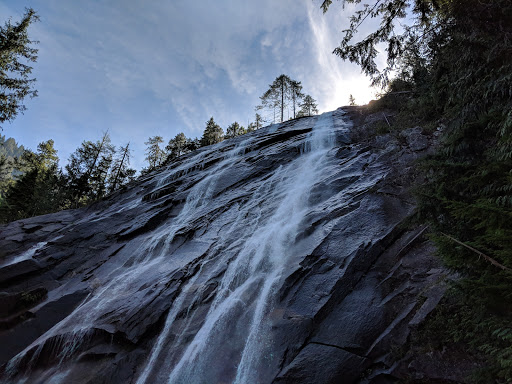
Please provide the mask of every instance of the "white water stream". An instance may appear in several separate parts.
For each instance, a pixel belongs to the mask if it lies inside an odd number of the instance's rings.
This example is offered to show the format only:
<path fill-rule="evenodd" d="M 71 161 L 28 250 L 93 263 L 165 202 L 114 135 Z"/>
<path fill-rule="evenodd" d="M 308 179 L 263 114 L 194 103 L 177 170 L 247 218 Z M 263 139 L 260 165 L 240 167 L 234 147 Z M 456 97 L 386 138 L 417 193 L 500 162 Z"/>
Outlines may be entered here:
<path fill-rule="evenodd" d="M 219 266 L 229 264 L 222 278 L 215 297 L 201 327 L 170 372 L 167 381 L 171 383 L 193 383 L 212 382 L 220 372 L 212 372 L 212 359 L 218 359 L 223 352 L 223 344 L 228 343 L 234 332 L 241 344 L 239 361 L 232 361 L 236 366 L 235 383 L 254 383 L 259 380 L 253 376 L 271 349 L 271 342 L 268 338 L 268 324 L 264 317 L 271 311 L 284 268 L 293 255 L 295 239 L 301 223 L 310 209 L 308 202 L 311 190 L 325 166 L 326 158 L 334 144 L 334 136 L 332 132 L 332 113 L 327 113 L 319 117 L 302 148 L 302 155 L 290 163 L 277 169 L 274 174 L 255 190 L 249 203 L 239 208 L 237 217 L 226 231 L 226 239 L 234 239 L 239 232 L 240 242 L 231 246 L 237 250 L 229 257 L 220 256 Z M 166 322 L 144 370 L 138 379 L 137 384 L 145 384 L 153 370 L 161 370 L 155 364 L 169 335 L 172 325 L 190 287 L 195 285 L 199 272 L 188 284 L 173 305 Z M 176 340 L 181 341 L 188 330 L 186 325 Z M 228 246 L 221 241 L 215 246 L 221 250 Z M 207 191 L 201 193 L 206 202 L 209 198 Z M 265 201 L 274 202 L 266 207 Z"/>
<path fill-rule="evenodd" d="M 270 325 L 268 318 L 273 309 L 284 271 L 297 255 L 297 235 L 305 229 L 300 226 L 313 208 L 309 203 L 311 191 L 324 176 L 325 165 L 331 158 L 334 145 L 333 116 L 330 112 L 318 117 L 312 130 L 301 147 L 301 155 L 276 169 L 269 176 L 250 185 L 250 198 L 233 204 L 224 212 L 219 224 L 211 223 L 203 236 L 211 241 L 211 247 L 195 273 L 181 285 L 169 311 L 163 327 L 137 377 L 137 384 L 164 382 L 175 384 L 213 383 L 225 380 L 238 384 L 257 383 L 260 379 L 254 376 L 272 359 L 272 340 L 269 335 Z M 197 220 L 204 220 L 215 207 L 227 203 L 214 195 L 217 185 L 230 170 L 238 165 L 246 147 L 252 144 L 253 136 L 248 135 L 214 165 L 204 170 L 204 177 L 190 188 L 183 207 L 177 216 L 145 235 L 133 257 L 105 274 L 97 273 L 97 287 L 73 312 L 8 363 L 13 373 L 18 362 L 27 351 L 38 346 L 31 360 L 39 358 L 45 340 L 62 337 L 60 357 L 61 363 L 73 354 L 97 323 L 115 310 L 123 311 L 123 300 L 130 300 L 131 296 L 144 294 L 140 287 L 148 282 L 149 275 L 159 288 L 166 284 L 168 271 L 185 269 L 195 262 L 171 253 L 172 242 L 180 231 Z M 204 292 L 200 286 L 217 278 L 218 282 L 215 293 L 206 314 L 199 312 L 198 305 Z M 184 165 L 170 172 L 161 172 L 155 191 L 169 182 L 180 172 L 187 172 Z M 119 214 L 119 208 L 112 207 L 107 214 Z M 200 153 L 197 158 L 201 160 L 208 154 Z M 224 372 L 218 370 L 223 366 L 227 367 Z M 218 360 L 224 363 L 211 364 Z"/>

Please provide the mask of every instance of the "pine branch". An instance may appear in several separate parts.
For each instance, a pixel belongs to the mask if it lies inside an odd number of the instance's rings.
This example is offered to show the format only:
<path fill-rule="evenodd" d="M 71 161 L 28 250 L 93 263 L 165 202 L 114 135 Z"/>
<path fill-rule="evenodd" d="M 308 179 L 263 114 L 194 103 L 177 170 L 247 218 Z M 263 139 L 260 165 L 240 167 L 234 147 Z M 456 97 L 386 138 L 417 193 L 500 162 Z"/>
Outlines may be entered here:
<path fill-rule="evenodd" d="M 494 259 L 488 256 L 476 249 L 452 237 L 442 232 L 441 233 L 442 235 L 456 243 L 463 246 L 468 249 L 479 255 L 492 264 L 501 269 L 508 272 L 512 272 L 512 269 L 509 268 L 503 265 Z"/>

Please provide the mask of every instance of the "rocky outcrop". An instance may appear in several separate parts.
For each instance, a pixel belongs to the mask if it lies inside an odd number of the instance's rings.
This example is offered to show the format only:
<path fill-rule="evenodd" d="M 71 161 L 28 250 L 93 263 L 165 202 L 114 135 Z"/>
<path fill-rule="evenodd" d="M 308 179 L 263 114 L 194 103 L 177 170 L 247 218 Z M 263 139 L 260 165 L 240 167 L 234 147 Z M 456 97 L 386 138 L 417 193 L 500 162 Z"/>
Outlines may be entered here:
<path fill-rule="evenodd" d="M 308 383 L 383 383 L 405 377 L 404 364 L 421 371 L 419 360 L 396 353 L 441 299 L 446 288 L 447 274 L 432 255 L 432 246 L 423 236 L 425 228 L 402 225 L 415 206 L 408 189 L 416 176 L 412 164 L 429 146 L 432 139 L 413 129 L 405 137 L 358 135 L 366 117 L 351 108 L 271 126 L 187 155 L 89 207 L 14 222 L 0 228 L 0 300 L 2 304 L 0 337 L 2 381 L 97 383 L 211 383 L 215 382 Z"/>

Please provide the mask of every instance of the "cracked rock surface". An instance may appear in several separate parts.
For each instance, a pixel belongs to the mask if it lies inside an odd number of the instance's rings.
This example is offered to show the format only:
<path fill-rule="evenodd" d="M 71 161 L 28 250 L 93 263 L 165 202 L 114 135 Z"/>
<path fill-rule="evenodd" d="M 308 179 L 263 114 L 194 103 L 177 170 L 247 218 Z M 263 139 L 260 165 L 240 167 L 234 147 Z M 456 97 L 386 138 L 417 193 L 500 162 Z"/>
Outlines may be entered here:
<path fill-rule="evenodd" d="M 420 326 L 445 293 L 447 274 L 433 256 L 433 246 L 423 237 L 424 229 L 400 226 L 416 207 L 408 191 L 415 176 L 413 162 L 429 148 L 428 139 L 413 131 L 404 142 L 388 136 L 355 141 L 352 134 L 362 118 L 350 109 L 341 109 L 317 117 L 303 118 L 273 126 L 190 153 L 88 207 L 18 221 L 0 227 L 0 381 L 5 382 L 46 383 L 57 382 L 88 383 L 225 383 L 232 382 L 277 383 L 389 383 L 401 376 L 396 368 L 404 363 L 392 351 L 406 342 L 410 332 Z"/>

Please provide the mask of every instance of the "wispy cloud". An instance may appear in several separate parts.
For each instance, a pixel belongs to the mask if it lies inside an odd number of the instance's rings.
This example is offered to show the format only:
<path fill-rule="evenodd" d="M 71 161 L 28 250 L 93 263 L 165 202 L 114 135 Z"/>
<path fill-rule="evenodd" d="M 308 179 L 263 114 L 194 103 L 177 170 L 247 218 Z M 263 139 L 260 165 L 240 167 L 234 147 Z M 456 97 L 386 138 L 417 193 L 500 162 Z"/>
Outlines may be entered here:
<path fill-rule="evenodd" d="M 349 95 L 352 94 L 359 103 L 367 103 L 374 95 L 374 91 L 369 87 L 370 82 L 361 72 L 357 65 L 345 62 L 331 52 L 338 46 L 342 36 L 340 31 L 348 26 L 348 13 L 340 11 L 340 5 L 333 4 L 329 12 L 325 14 L 318 8 L 308 3 L 308 16 L 311 32 L 317 71 L 315 73 L 315 93 L 319 95 L 318 99 L 322 110 L 331 110 L 348 103 Z"/>
<path fill-rule="evenodd" d="M 200 136 L 208 118 L 212 116 L 224 127 L 236 120 L 245 125 L 254 115 L 254 108 L 261 95 L 277 75 L 285 73 L 303 82 L 306 91 L 315 97 L 324 111 L 347 103 L 349 92 L 362 101 L 358 93 L 364 90 L 357 67 L 347 66 L 331 53 L 339 38 L 336 32 L 340 27 L 334 12 L 323 17 L 312 0 L 263 0 L 256 2 L 242 2 L 235 0 L 219 0 L 214 2 L 117 0 L 106 2 L 70 2 L 62 0 L 28 0 L 22 5 L 16 0 L 6 0 L 5 5 L 0 5 L 0 15 L 22 16 L 24 6 L 33 6 L 39 13 L 42 21 L 31 28 L 34 39 L 41 40 L 39 59 L 35 67 L 40 97 L 30 102 L 26 116 L 16 120 L 9 132 L 25 145 L 35 148 L 38 142 L 54 138 L 61 158 L 66 159 L 82 140 L 98 138 L 103 130 L 110 129 L 114 143 L 122 144 L 130 140 L 135 151 L 135 166 L 141 167 L 144 155 L 144 142 L 149 136 L 159 134 L 168 140 L 182 130 L 188 136 Z"/>

